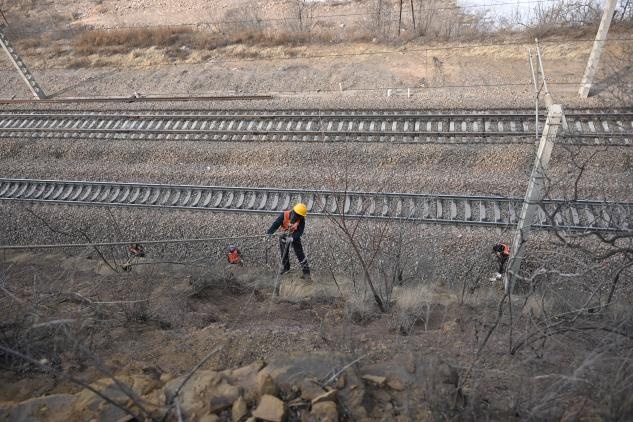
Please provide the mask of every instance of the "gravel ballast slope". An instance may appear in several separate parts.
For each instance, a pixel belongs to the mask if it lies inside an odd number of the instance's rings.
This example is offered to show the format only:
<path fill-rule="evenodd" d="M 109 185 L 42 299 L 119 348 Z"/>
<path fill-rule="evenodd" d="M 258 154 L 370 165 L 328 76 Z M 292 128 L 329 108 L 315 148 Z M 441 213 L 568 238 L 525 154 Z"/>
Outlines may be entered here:
<path fill-rule="evenodd" d="M 406 192 L 523 196 L 533 161 L 535 145 L 403 145 L 267 143 L 185 142 L 143 141 L 43 140 L 3 140 L 0 149 L 0 176 L 10 177 L 157 183 L 319 189 Z M 579 198 L 633 201 L 630 187 L 633 180 L 633 152 L 630 147 L 590 147 L 569 149 L 561 146 L 555 148 L 551 161 L 550 173 L 554 187 L 551 196 L 569 196 L 578 170 L 575 165 L 595 153 L 580 182 Z"/>

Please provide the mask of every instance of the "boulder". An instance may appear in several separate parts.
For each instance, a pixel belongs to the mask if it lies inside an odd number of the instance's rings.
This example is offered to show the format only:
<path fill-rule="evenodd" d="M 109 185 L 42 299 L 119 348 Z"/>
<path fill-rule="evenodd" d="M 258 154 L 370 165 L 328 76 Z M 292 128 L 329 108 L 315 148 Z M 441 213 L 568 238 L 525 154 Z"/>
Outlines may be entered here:
<path fill-rule="evenodd" d="M 345 354 L 328 352 L 314 352 L 316 353 L 289 354 L 277 356 L 269 360 L 267 366 L 260 371 L 260 373 L 268 373 L 284 396 L 293 396 L 293 386 L 302 385 L 302 380 L 311 378 L 328 381 L 332 378 L 333 370 L 345 369 L 338 377 L 331 382 L 330 386 L 338 385 L 337 381 L 344 376 L 344 387 L 337 391 L 337 397 L 350 411 L 351 419 L 361 419 L 367 415 L 363 405 L 365 387 L 356 372 L 354 366 L 345 367 L 353 362 L 354 358 Z"/>
<path fill-rule="evenodd" d="M 313 405 L 309 417 L 309 421 L 320 422 L 339 422 L 338 413 L 336 403 L 329 401 L 325 401 Z"/>
<path fill-rule="evenodd" d="M 365 380 L 377 383 L 381 380 L 376 377 L 384 377 L 388 385 L 397 391 L 401 384 L 407 385 L 426 386 L 437 384 L 445 384 L 457 387 L 459 380 L 458 371 L 440 358 L 432 357 L 428 357 L 420 355 L 407 354 L 405 355 L 396 356 L 390 361 L 367 365 L 361 367 L 361 373 L 366 374 L 361 377 Z"/>
<path fill-rule="evenodd" d="M 262 371 L 257 374 L 257 381 L 258 391 L 260 396 L 268 395 L 277 396 L 279 392 L 277 387 L 271 375 L 268 373 Z"/>
<path fill-rule="evenodd" d="M 336 396 L 337 392 L 336 390 L 333 390 L 326 392 L 315 398 L 310 403 L 314 406 L 316 404 L 327 401 L 332 401 L 332 402 L 336 401 Z"/>
<path fill-rule="evenodd" d="M 238 422 L 242 420 L 248 413 L 248 409 L 246 401 L 241 395 L 233 404 L 231 413 L 233 422 Z"/>
<path fill-rule="evenodd" d="M 210 390 L 208 396 L 204 397 L 209 403 L 209 413 L 216 413 L 224 410 L 232 406 L 235 401 L 240 397 L 240 390 L 236 387 L 224 382 L 223 382 Z"/>
<path fill-rule="evenodd" d="M 196 372 L 187 382 L 180 391 L 179 398 L 180 407 L 184 415 L 188 418 L 200 417 L 212 413 L 216 413 L 231 407 L 234 401 L 240 397 L 240 392 L 239 388 L 232 385 L 225 381 L 219 373 L 209 370 L 202 370 Z M 166 401 L 169 402 L 184 379 L 184 376 L 172 380 L 165 385 L 164 389 Z"/>
<path fill-rule="evenodd" d="M 72 419 L 71 414 L 71 410 L 73 405 L 76 400 L 76 396 L 69 394 L 54 394 L 52 395 L 34 398 L 15 404 L 4 404 L 0 406 L 0 420 L 4 422 L 41 421 L 55 421 L 64 422 Z"/>
<path fill-rule="evenodd" d="M 386 381 L 386 377 L 382 376 L 373 375 L 369 374 L 365 374 L 360 377 L 365 381 L 371 382 L 371 383 L 375 384 L 380 387 L 384 385 Z"/>
<path fill-rule="evenodd" d="M 233 370 L 225 370 L 220 373 L 221 377 L 226 380 L 229 384 L 233 385 L 242 389 L 244 394 L 244 399 L 247 401 L 255 401 L 260 396 L 257 381 L 257 374 L 266 364 L 260 360 L 249 365 Z"/>
<path fill-rule="evenodd" d="M 284 402 L 271 395 L 263 395 L 257 408 L 253 411 L 253 415 L 255 418 L 270 422 L 282 422 L 285 418 L 286 410 Z"/>
<path fill-rule="evenodd" d="M 118 420 L 127 416 L 127 413 L 118 407 L 106 401 L 91 391 L 86 389 L 81 391 L 75 395 L 76 400 L 73 406 L 72 413 L 82 415 L 82 418 L 98 421 L 103 421 Z M 133 402 L 132 398 L 127 394 L 110 378 L 104 378 L 90 385 L 95 389 L 112 400 L 132 410 L 137 414 L 139 410 Z M 118 376 L 117 379 L 120 383 L 129 387 L 137 396 L 152 397 L 157 397 L 159 384 L 157 381 L 148 377 L 139 375 L 134 375 L 130 376 Z M 156 407 L 146 404 L 148 410 L 156 410 Z"/>
<path fill-rule="evenodd" d="M 303 379 L 300 384 L 301 394 L 301 398 L 308 401 L 311 401 L 324 393 L 324 390 L 314 381 L 310 379 Z"/>
<path fill-rule="evenodd" d="M 396 377 L 388 379 L 387 380 L 387 386 L 394 390 L 399 391 L 404 391 L 406 387 L 405 383 L 403 381 Z"/>

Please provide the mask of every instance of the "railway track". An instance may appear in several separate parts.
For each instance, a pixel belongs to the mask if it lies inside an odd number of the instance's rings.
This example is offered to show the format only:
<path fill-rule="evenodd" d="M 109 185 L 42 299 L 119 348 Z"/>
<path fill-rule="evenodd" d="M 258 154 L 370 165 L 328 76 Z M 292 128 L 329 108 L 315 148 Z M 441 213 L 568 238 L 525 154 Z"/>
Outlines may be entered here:
<path fill-rule="evenodd" d="M 97 206 L 138 207 L 160 209 L 200 210 L 220 212 L 253 213 L 276 213 L 289 208 L 296 202 L 305 202 L 311 215 L 321 216 L 345 214 L 348 218 L 360 218 L 445 224 L 501 227 L 516 224 L 523 198 L 366 192 L 343 192 L 337 191 L 205 186 L 50 180 L 0 178 L 0 200 L 35 202 L 53 204 Z M 545 200 L 540 204 L 533 226 L 544 229 L 561 229 L 579 231 L 629 232 L 633 230 L 633 203 L 618 203 L 614 202 Z"/>
<path fill-rule="evenodd" d="M 502 111 L 491 113 L 467 112 L 449 114 L 406 111 L 313 111 L 307 110 L 290 112 L 242 111 L 207 112 L 201 111 L 132 111 L 110 112 L 94 111 L 72 112 L 51 110 L 26 112 L 20 111 L 0 111 L 0 138 L 103 140 L 194 141 L 239 142 L 354 142 L 377 143 L 381 142 L 402 143 L 530 143 L 535 141 L 537 130 L 533 113 Z M 633 138 L 633 111 L 592 112 L 580 111 L 566 113 L 570 132 L 556 138 L 557 142 L 578 145 L 631 145 Z M 538 131 L 543 123 L 544 117 L 540 122 Z"/>

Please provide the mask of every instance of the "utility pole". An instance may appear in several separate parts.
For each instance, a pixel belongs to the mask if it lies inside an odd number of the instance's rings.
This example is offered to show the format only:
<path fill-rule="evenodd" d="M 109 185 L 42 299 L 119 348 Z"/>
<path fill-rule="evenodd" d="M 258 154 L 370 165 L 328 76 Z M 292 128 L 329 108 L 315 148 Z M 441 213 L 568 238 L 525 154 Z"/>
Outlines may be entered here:
<path fill-rule="evenodd" d="M 536 49 L 536 53 L 542 81 L 542 88 L 544 89 L 545 95 L 544 99 L 546 107 L 549 109 L 554 103 L 553 98 L 549 91 L 547 83 L 541 54 L 540 47 L 538 39 L 535 39 Z M 569 132 L 569 130 L 566 119 L 565 115 L 563 113 L 562 118 L 562 125 L 565 132 Z M 537 94 L 537 98 L 540 92 L 540 88 Z"/>
<path fill-rule="evenodd" d="M 32 93 L 37 99 L 44 99 L 46 96 L 43 90 L 29 70 L 10 42 L 5 33 L 6 25 L 0 23 L 0 44 L 5 52 Z"/>
<path fill-rule="evenodd" d="M 611 22 L 614 15 L 617 0 L 606 0 L 603 15 L 586 68 L 579 91 L 579 96 L 586 99 L 589 95 L 593 81 L 600 59 L 608 33 Z"/>
<path fill-rule="evenodd" d="M 402 14 L 403 4 L 403 0 L 400 0 L 399 11 L 399 17 L 398 32 L 398 36 L 399 36 L 401 32 Z"/>
<path fill-rule="evenodd" d="M 534 67 L 531 50 L 528 47 L 528 55 L 530 67 L 531 72 L 533 81 L 534 88 L 535 110 L 535 141 L 538 141 L 539 137 L 539 95 L 540 91 L 538 86 L 537 77 L 537 72 Z"/>
<path fill-rule="evenodd" d="M 519 274 L 521 263 L 525 255 L 525 248 L 535 213 L 544 196 L 544 184 L 555 139 L 561 125 L 563 114 L 561 105 L 554 104 L 549 107 L 548 116 L 542 134 L 523 205 L 521 212 L 508 263 L 508 270 L 505 276 L 505 294 L 511 294 Z"/>

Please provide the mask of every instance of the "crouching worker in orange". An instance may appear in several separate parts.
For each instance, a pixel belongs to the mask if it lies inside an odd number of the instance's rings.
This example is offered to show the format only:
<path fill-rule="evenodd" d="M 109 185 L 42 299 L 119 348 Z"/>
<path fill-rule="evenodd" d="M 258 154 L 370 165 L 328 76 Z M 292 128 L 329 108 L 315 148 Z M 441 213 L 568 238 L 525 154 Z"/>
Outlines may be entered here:
<path fill-rule="evenodd" d="M 305 226 L 305 219 L 307 215 L 307 209 L 306 205 L 302 203 L 298 203 L 292 209 L 280 213 L 267 232 L 268 235 L 273 235 L 277 230 L 282 230 L 279 241 L 282 263 L 280 274 L 284 274 L 290 271 L 289 251 L 291 244 L 302 270 L 302 279 L 310 279 L 310 269 L 302 247 L 301 238 L 303 234 Z"/>
<path fill-rule="evenodd" d="M 498 271 L 494 277 L 489 280 L 491 281 L 500 280 L 503 276 L 505 270 L 506 264 L 509 258 L 510 254 L 510 247 L 506 244 L 500 242 L 493 246 L 493 252 L 497 258 L 498 264 Z"/>
<path fill-rule="evenodd" d="M 243 262 L 241 257 L 241 253 L 239 249 L 235 245 L 231 244 L 228 246 L 228 250 L 227 259 L 229 264 L 242 266 Z"/>
<path fill-rule="evenodd" d="M 128 258 L 125 263 L 120 266 L 125 271 L 131 271 L 132 266 L 137 259 L 145 257 L 145 253 L 143 245 L 138 243 L 133 243 L 128 246 Z"/>

